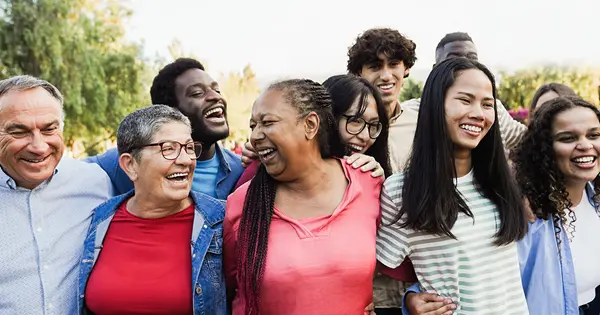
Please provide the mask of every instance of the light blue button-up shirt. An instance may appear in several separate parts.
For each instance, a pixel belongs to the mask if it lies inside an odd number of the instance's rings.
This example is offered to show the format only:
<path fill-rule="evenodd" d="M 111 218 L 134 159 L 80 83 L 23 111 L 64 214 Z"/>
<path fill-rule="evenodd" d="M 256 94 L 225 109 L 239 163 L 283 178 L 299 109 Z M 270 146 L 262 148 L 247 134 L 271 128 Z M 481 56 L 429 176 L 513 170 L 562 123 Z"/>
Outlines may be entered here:
<path fill-rule="evenodd" d="M 32 190 L 17 187 L 15 181 L 0 168 L 0 315 L 28 314 L 43 315 L 65 315 L 77 313 L 77 285 L 79 261 L 83 250 L 83 242 L 88 230 L 93 209 L 111 197 L 112 185 L 106 173 L 97 165 L 63 157 L 51 178 Z"/>

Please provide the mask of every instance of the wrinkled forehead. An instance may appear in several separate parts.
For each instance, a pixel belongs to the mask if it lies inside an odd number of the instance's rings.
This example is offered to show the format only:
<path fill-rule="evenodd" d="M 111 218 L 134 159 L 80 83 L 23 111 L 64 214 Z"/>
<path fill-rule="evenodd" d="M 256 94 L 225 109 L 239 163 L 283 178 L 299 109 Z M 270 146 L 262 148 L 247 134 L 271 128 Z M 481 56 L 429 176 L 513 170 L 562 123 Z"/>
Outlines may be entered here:
<path fill-rule="evenodd" d="M 456 41 L 445 44 L 440 50 L 441 52 L 441 57 L 445 59 L 453 57 L 465 57 L 477 60 L 477 51 L 476 47 L 473 42 L 467 41 Z"/>
<path fill-rule="evenodd" d="M 0 120 L 4 123 L 8 121 L 29 121 L 33 119 L 38 121 L 43 120 L 54 120 L 58 119 L 62 122 L 64 116 L 61 103 L 43 88 L 34 89 L 22 91 L 16 90 L 10 91 L 0 97 Z"/>
<path fill-rule="evenodd" d="M 206 72 L 200 69 L 194 68 L 195 69 L 190 69 L 186 71 L 180 75 L 176 78 L 175 83 L 176 90 L 182 91 L 186 89 L 191 86 L 198 85 L 206 86 L 211 87 L 219 84 Z"/>

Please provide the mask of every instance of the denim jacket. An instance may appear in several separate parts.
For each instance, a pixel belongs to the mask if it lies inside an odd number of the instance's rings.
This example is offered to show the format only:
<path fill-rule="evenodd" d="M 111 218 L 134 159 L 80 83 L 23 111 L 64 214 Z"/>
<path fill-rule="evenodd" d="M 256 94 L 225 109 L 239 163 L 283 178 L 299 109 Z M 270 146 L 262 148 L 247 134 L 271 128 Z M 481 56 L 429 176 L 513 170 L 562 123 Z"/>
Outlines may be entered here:
<path fill-rule="evenodd" d="M 190 250 L 192 254 L 192 287 L 194 315 L 224 315 L 228 314 L 225 283 L 222 262 L 222 251 L 223 233 L 222 224 L 225 212 L 225 202 L 213 198 L 201 193 L 191 192 L 195 207 L 195 211 Z M 129 193 L 115 197 L 97 207 L 94 211 L 91 225 L 84 243 L 84 249 L 79 270 L 78 301 L 79 314 L 88 314 L 89 312 L 85 306 L 84 297 L 86 285 L 95 263 L 102 249 L 103 242 L 113 217 L 121 204 L 135 193 L 131 190 Z"/>
<path fill-rule="evenodd" d="M 576 280 L 569 239 L 563 228 L 560 234 L 562 259 L 558 256 L 558 242 L 555 235 L 553 219 L 543 220 L 539 218 L 535 221 L 529 223 L 528 232 L 524 238 L 517 242 L 522 283 L 530 314 L 535 315 L 541 314 L 564 315 L 580 315 L 579 311 Z M 590 204 L 594 206 L 599 216 L 598 208 L 599 204 L 593 199 L 595 193 L 592 184 L 588 183 L 586 189 Z M 406 292 L 421 292 L 418 283 L 409 288 Z M 410 315 L 403 302 L 402 315 Z"/>
<path fill-rule="evenodd" d="M 238 180 L 244 171 L 244 169 L 241 163 L 241 158 L 232 152 L 223 148 L 217 143 L 215 146 L 215 151 L 220 161 L 220 166 L 217 175 L 217 180 L 216 193 L 217 199 L 226 200 L 228 196 L 234 189 Z M 109 175 L 114 187 L 115 195 L 123 194 L 133 189 L 133 184 L 129 178 L 119 165 L 119 154 L 117 149 L 113 148 L 100 155 L 93 156 L 85 159 L 86 162 L 99 164 L 105 172 Z"/>

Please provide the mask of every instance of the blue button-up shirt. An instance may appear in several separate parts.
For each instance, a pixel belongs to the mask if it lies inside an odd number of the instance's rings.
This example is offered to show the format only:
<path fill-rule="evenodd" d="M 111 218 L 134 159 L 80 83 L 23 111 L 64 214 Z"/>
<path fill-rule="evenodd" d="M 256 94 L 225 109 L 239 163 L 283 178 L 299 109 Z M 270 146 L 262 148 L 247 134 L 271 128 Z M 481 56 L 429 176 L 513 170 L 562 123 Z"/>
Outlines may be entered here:
<path fill-rule="evenodd" d="M 0 315 L 24 314 L 47 315 L 77 314 L 77 289 L 78 263 L 83 250 L 83 244 L 90 222 L 92 210 L 111 196 L 112 188 L 110 180 L 104 171 L 96 165 L 63 157 L 51 178 L 32 190 L 17 187 L 15 181 L 0 169 Z"/>
<path fill-rule="evenodd" d="M 576 315 L 580 314 L 578 302 L 576 279 L 570 245 L 565 229 L 561 227 L 560 240 L 560 254 L 559 258 L 558 244 L 555 234 L 553 219 L 547 220 L 538 219 L 529 224 L 529 230 L 526 236 L 518 242 L 518 246 L 523 288 L 527 299 L 530 314 L 555 314 Z M 586 188 L 589 201 L 598 211 L 598 204 L 592 199 L 595 194 L 592 184 L 588 184 Z"/>

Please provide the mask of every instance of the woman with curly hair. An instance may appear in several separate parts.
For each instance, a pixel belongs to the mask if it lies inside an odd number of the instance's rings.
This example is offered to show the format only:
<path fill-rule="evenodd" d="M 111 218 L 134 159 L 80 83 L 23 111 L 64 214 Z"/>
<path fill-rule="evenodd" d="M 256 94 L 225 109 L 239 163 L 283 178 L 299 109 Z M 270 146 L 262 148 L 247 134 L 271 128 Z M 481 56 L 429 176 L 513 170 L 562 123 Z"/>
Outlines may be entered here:
<path fill-rule="evenodd" d="M 593 105 L 575 96 L 557 97 L 537 109 L 522 141 L 512 154 L 517 181 L 531 208 L 531 220 L 527 236 L 518 243 L 523 285 L 531 314 L 593 314 L 586 311 L 595 296 L 595 289 L 600 283 L 600 243 L 596 241 L 600 235 L 600 214 L 597 200 L 600 190 L 598 156 L 600 152 L 600 111 Z"/>

